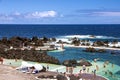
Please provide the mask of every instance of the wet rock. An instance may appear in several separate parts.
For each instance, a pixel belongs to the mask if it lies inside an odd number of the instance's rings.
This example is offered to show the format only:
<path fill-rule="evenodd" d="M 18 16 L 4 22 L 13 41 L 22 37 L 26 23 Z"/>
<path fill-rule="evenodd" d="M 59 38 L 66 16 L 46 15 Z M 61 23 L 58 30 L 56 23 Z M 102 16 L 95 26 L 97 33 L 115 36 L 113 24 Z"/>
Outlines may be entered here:
<path fill-rule="evenodd" d="M 92 64 L 88 61 L 84 59 L 81 59 L 79 63 L 78 61 L 78 66 L 84 66 L 82 65 L 88 66 L 92 66 Z"/>
<path fill-rule="evenodd" d="M 104 49 L 100 49 L 96 51 L 100 53 L 105 53 L 107 51 Z"/>
<path fill-rule="evenodd" d="M 75 67 L 77 65 L 77 61 L 75 60 L 66 60 L 63 62 L 63 66 L 64 65 L 68 67 Z"/>
<path fill-rule="evenodd" d="M 88 47 L 90 48 L 86 48 L 86 49 L 82 51 L 89 52 L 94 52 L 105 53 L 107 51 L 104 49 L 98 49 L 98 50 L 92 47 Z"/>
<path fill-rule="evenodd" d="M 88 48 L 87 48 L 84 50 L 82 51 L 89 52 L 97 52 L 95 48 L 90 47 Z"/>
<path fill-rule="evenodd" d="M 67 78 L 65 76 L 61 75 L 57 75 L 57 80 L 67 80 Z"/>
<path fill-rule="evenodd" d="M 70 80 L 79 80 L 79 78 L 73 75 L 68 76 L 70 77 Z"/>

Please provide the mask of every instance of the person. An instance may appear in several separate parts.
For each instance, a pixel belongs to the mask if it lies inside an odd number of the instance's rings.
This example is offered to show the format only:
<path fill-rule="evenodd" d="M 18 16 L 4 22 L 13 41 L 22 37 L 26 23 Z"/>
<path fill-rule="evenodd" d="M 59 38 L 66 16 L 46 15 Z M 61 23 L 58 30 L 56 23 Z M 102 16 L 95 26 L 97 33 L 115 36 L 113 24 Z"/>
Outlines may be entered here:
<path fill-rule="evenodd" d="M 114 65 L 112 62 L 112 67 L 113 69 Z"/>
<path fill-rule="evenodd" d="M 103 68 L 106 68 L 106 66 L 107 65 L 103 64 Z"/>
<path fill-rule="evenodd" d="M 9 65 L 13 64 L 11 63 L 10 61 Z"/>
<path fill-rule="evenodd" d="M 109 64 L 109 61 L 107 61 L 103 62 L 107 65 Z"/>
<path fill-rule="evenodd" d="M 67 72 L 64 72 L 64 77 L 65 77 L 68 79 L 66 80 L 70 80 L 69 76 L 65 73 Z"/>
<path fill-rule="evenodd" d="M 64 72 L 64 76 L 66 76 L 66 72 Z"/>
<path fill-rule="evenodd" d="M 68 74 L 69 70 L 69 67 L 66 66 L 66 71 Z"/>
<path fill-rule="evenodd" d="M 81 76 L 82 73 L 82 70 L 79 71 Z"/>
<path fill-rule="evenodd" d="M 99 70 L 99 68 L 97 64 L 96 66 L 96 70 Z"/>
<path fill-rule="evenodd" d="M 58 72 L 58 69 L 55 71 Z"/>
<path fill-rule="evenodd" d="M 49 69 L 49 65 L 47 65 L 47 72 Z"/>
<path fill-rule="evenodd" d="M 82 70 L 79 71 L 79 76 L 82 77 Z"/>
<path fill-rule="evenodd" d="M 74 68 L 75 67 L 71 67 L 71 71 L 72 69 L 71 74 L 73 74 Z"/>
<path fill-rule="evenodd" d="M 105 75 L 107 75 L 107 71 L 105 71 Z"/>
<path fill-rule="evenodd" d="M 15 58 L 15 62 L 17 62 L 17 58 Z"/>
<path fill-rule="evenodd" d="M 94 74 L 94 78 L 96 78 L 96 68 L 93 72 Z"/>
<path fill-rule="evenodd" d="M 89 73 L 89 68 L 87 68 L 87 72 Z"/>
<path fill-rule="evenodd" d="M 86 70 L 86 66 L 84 64 L 83 66 L 82 69 L 83 67 L 83 72 L 87 71 Z"/>
<path fill-rule="evenodd" d="M 96 58 L 95 57 L 94 62 L 96 62 L 100 59 L 98 58 Z"/>
<path fill-rule="evenodd" d="M 109 73 L 112 78 L 113 74 L 110 70 L 109 72 Z"/>
<path fill-rule="evenodd" d="M 2 65 L 4 61 L 3 58 L 3 57 L 0 57 L 0 61 Z"/>
<path fill-rule="evenodd" d="M 33 73 L 35 69 L 35 67 L 33 66 L 31 67 L 29 67 L 28 72 Z"/>
<path fill-rule="evenodd" d="M 73 74 L 73 67 L 69 67 L 69 73 L 72 74 Z"/>
<path fill-rule="evenodd" d="M 98 59 L 94 59 L 94 62 L 98 61 L 96 60 Z"/>

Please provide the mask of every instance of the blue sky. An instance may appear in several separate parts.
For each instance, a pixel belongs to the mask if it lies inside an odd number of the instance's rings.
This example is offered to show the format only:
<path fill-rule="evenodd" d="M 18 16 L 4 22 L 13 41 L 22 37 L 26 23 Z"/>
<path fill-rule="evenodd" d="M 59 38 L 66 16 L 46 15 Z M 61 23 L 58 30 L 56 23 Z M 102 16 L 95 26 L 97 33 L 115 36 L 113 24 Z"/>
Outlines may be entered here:
<path fill-rule="evenodd" d="M 120 24 L 120 0 L 0 0 L 0 24 Z"/>

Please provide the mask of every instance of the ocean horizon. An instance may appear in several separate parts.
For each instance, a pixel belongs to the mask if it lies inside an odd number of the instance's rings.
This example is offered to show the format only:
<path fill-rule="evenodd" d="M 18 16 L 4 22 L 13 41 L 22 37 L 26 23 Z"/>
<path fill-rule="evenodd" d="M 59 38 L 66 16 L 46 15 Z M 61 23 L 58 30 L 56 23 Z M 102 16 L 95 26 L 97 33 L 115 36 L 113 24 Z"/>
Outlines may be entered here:
<path fill-rule="evenodd" d="M 120 38 L 120 24 L 93 24 L 95 25 L 91 24 L 83 25 L 83 24 L 81 25 L 77 24 L 73 25 L 67 24 L 63 25 L 65 24 L 58 25 L 54 24 L 48 24 L 50 25 L 44 24 L 45 25 L 41 24 L 43 25 L 34 24 L 30 25 L 32 24 L 0 24 L 0 37 L 9 37 L 7 38 L 14 36 L 29 37 L 37 36 L 40 37 L 46 36 L 47 37 L 56 37 L 60 36 L 75 35 L 88 35 L 103 36 L 113 37 Z"/>

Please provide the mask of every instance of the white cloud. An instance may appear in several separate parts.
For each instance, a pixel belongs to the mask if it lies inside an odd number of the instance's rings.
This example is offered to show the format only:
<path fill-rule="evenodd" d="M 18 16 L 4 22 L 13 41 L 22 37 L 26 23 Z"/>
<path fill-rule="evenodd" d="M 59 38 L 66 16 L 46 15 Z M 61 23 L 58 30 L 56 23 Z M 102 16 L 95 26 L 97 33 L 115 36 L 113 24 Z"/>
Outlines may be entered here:
<path fill-rule="evenodd" d="M 25 15 L 25 18 L 43 18 L 56 17 L 57 16 L 57 12 L 55 11 L 46 11 L 40 12 L 36 11 L 38 12 L 29 13 Z"/>
<path fill-rule="evenodd" d="M 14 13 L 13 14 L 13 15 L 18 16 L 22 15 L 20 14 L 22 13 L 16 12 Z"/>
<path fill-rule="evenodd" d="M 120 16 L 120 12 L 93 12 L 93 14 L 100 16 Z"/>
<path fill-rule="evenodd" d="M 0 12 L 0 21 L 4 20 L 5 21 L 11 20 L 15 20 L 22 19 L 20 20 L 24 19 L 22 20 L 27 19 L 39 19 L 43 18 L 41 19 L 46 18 L 50 18 L 61 17 L 61 14 L 59 14 L 55 11 L 52 10 L 48 11 L 41 11 L 43 12 L 39 11 L 26 13 L 15 12 L 10 14 L 1 14 Z"/>
<path fill-rule="evenodd" d="M 64 17 L 63 13 L 62 15 L 61 13 L 60 17 Z"/>
<path fill-rule="evenodd" d="M 74 12 L 77 12 L 77 16 L 79 13 L 79 15 L 92 16 L 104 16 L 102 17 L 106 16 L 110 17 L 111 15 L 111 17 L 116 16 L 114 17 L 118 16 L 119 18 L 120 14 L 120 10 L 114 10 L 100 9 L 85 9 L 81 10 L 77 10 Z"/>
<path fill-rule="evenodd" d="M 6 15 L 0 14 L 0 21 L 12 21 L 14 18 L 8 15 Z"/>

